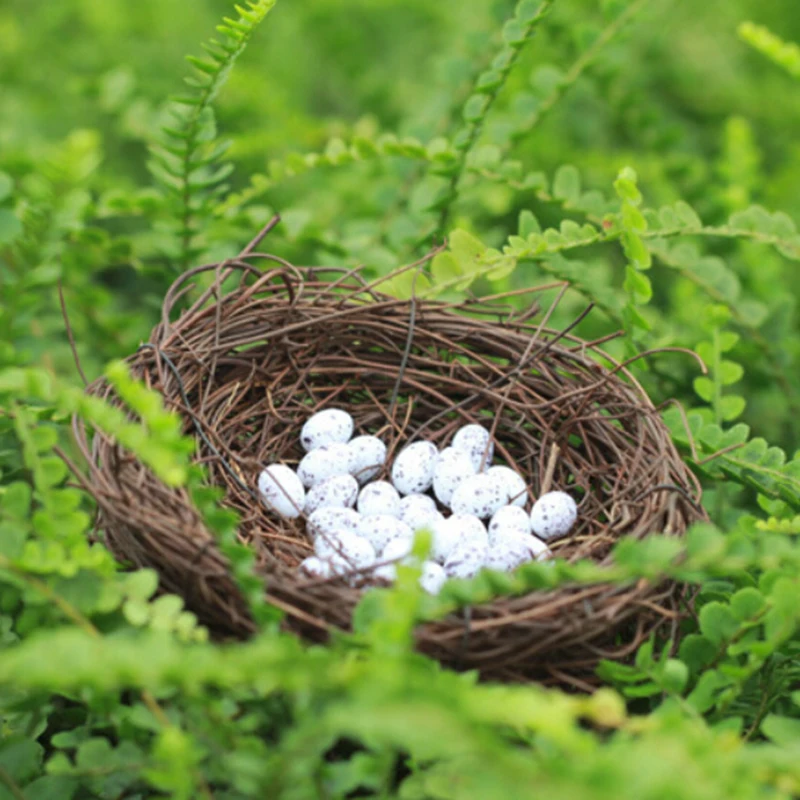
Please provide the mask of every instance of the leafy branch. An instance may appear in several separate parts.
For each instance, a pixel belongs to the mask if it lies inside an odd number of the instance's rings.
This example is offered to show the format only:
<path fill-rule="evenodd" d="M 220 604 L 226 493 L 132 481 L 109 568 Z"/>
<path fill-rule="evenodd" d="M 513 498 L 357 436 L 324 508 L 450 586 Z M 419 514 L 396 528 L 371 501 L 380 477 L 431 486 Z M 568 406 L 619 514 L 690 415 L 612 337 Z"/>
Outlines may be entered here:
<path fill-rule="evenodd" d="M 203 45 L 206 58 L 187 57 L 195 72 L 186 81 L 195 93 L 175 97 L 169 110 L 174 122 L 162 129 L 163 141 L 152 146 L 149 167 L 154 175 L 167 189 L 179 222 L 178 232 L 179 241 L 178 262 L 181 269 L 187 269 L 198 252 L 195 239 L 225 188 L 222 182 L 233 170 L 232 164 L 221 161 L 229 146 L 228 142 L 218 140 L 212 104 L 226 81 L 234 64 L 246 48 L 254 32 L 275 4 L 275 0 L 248 0 L 246 6 L 235 6 L 239 15 L 237 19 L 226 18 L 217 29 L 222 36 Z"/>

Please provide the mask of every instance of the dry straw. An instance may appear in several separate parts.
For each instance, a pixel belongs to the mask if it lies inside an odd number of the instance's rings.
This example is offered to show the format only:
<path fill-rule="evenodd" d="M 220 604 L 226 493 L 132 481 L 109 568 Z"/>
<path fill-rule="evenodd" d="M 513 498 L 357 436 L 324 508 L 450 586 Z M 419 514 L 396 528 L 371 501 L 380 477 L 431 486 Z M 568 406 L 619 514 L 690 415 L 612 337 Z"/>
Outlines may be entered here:
<path fill-rule="evenodd" d="M 550 313 L 535 304 L 521 313 L 500 296 L 453 305 L 425 300 L 403 301 L 381 294 L 365 282 L 359 270 L 296 267 L 256 251 L 260 235 L 237 259 L 193 269 L 181 276 L 166 294 L 161 321 L 147 344 L 128 359 L 134 375 L 159 391 L 198 440 L 197 458 L 205 465 L 212 482 L 226 489 L 225 504 L 240 513 L 239 537 L 255 550 L 269 601 L 285 612 L 285 626 L 308 640 L 324 641 L 333 629 L 347 629 L 363 590 L 340 579 L 311 579 L 298 573 L 297 564 L 313 551 L 302 520 L 278 520 L 253 498 L 258 473 L 267 462 L 282 461 L 294 466 L 303 455 L 298 442 L 301 425 L 315 411 L 329 406 L 347 409 L 356 421 L 356 433 L 375 433 L 389 443 L 389 456 L 410 441 L 422 437 L 443 447 L 459 426 L 476 420 L 493 429 L 498 457 L 526 476 L 535 496 L 550 488 L 568 489 L 579 501 L 579 521 L 572 533 L 552 546 L 557 556 L 571 560 L 590 558 L 605 564 L 613 543 L 622 537 L 641 538 L 654 531 L 680 537 L 691 522 L 702 517 L 697 481 L 682 462 L 656 409 L 631 374 L 593 344 L 545 327 Z M 575 586 L 494 600 L 418 627 L 418 648 L 448 665 L 504 680 L 537 680 L 589 689 L 599 659 L 625 659 L 651 633 L 675 634 L 683 611 L 683 589 L 671 582 Z M 89 465 L 88 485 L 97 501 L 106 543 L 120 561 L 157 569 L 163 589 L 183 595 L 189 608 L 219 636 L 246 637 L 255 629 L 226 565 L 183 491 L 170 489 L 106 435 L 87 432 L 76 419 L 76 433 Z M 90 393 L 118 402 L 105 381 L 90 385 Z M 189 306 L 185 301 L 194 279 L 206 287 Z"/>

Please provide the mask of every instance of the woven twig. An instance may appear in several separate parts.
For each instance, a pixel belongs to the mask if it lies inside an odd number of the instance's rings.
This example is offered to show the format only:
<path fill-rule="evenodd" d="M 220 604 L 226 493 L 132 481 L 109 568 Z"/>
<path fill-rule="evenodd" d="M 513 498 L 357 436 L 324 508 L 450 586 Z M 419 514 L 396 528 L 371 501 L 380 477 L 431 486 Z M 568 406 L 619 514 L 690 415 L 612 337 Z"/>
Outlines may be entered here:
<path fill-rule="evenodd" d="M 579 501 L 579 521 L 572 533 L 552 546 L 559 557 L 607 562 L 612 544 L 621 537 L 641 538 L 654 531 L 681 537 L 689 523 L 702 517 L 699 484 L 681 460 L 658 413 L 634 377 L 596 345 L 536 323 L 538 306 L 514 316 L 501 295 L 456 306 L 421 300 L 409 302 L 382 295 L 355 271 L 295 267 L 249 250 L 240 259 L 194 269 L 177 280 L 166 296 L 162 317 L 148 344 L 127 359 L 135 375 L 160 392 L 198 440 L 198 459 L 206 465 L 211 482 L 226 488 L 225 504 L 240 513 L 239 537 L 255 550 L 269 600 L 285 612 L 285 626 L 312 641 L 324 640 L 333 629 L 348 629 L 361 591 L 338 579 L 315 581 L 299 574 L 296 565 L 313 551 L 302 520 L 279 520 L 253 499 L 257 476 L 265 464 L 278 460 L 294 466 L 302 457 L 298 435 L 304 420 L 321 407 L 341 407 L 353 414 L 358 433 L 376 433 L 388 442 L 390 454 L 421 436 L 443 446 L 463 423 L 481 421 L 495 432 L 498 456 L 526 477 L 535 496 L 546 488 L 568 489 Z M 477 669 L 486 677 L 591 686 L 598 660 L 625 658 L 655 630 L 674 635 L 681 615 L 682 589 L 673 582 L 569 587 L 498 600 L 418 628 L 419 649 L 453 667 Z M 107 436 L 88 433 L 78 419 L 74 426 L 89 465 L 88 482 L 97 501 L 107 544 L 121 561 L 157 569 L 164 589 L 183 595 L 189 608 L 219 636 L 247 637 L 255 629 L 224 561 L 183 491 L 170 489 Z M 173 322 L 191 279 L 211 272 L 214 282 Z M 98 380 L 87 391 L 118 403 L 108 384 Z M 242 280 L 226 294 L 221 285 L 238 271 Z M 278 267 L 258 270 L 253 259 L 269 260 Z"/>

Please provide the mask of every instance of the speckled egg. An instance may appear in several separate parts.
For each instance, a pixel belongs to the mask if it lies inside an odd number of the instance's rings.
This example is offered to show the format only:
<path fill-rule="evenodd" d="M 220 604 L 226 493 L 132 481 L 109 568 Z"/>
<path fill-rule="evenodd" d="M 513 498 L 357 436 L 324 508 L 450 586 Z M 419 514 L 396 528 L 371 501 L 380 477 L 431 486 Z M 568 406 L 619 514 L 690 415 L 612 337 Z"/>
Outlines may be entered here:
<path fill-rule="evenodd" d="M 357 504 L 358 512 L 363 516 L 374 515 L 378 514 L 383 515 L 400 516 L 400 496 L 393 485 L 385 481 L 375 481 L 364 486 L 358 495 Z"/>
<path fill-rule="evenodd" d="M 303 560 L 299 566 L 299 570 L 303 573 L 309 576 L 323 579 L 331 577 L 333 571 L 331 563 L 327 560 L 323 560 L 316 556 L 310 556 Z"/>
<path fill-rule="evenodd" d="M 432 443 L 420 441 L 413 443 L 402 450 L 395 459 L 391 472 L 392 482 L 400 494 L 405 495 L 426 492 L 432 485 L 435 465 L 438 454 L 436 447 Z"/>
<path fill-rule="evenodd" d="M 545 544 L 530 534 L 517 531 L 508 531 L 497 537 L 488 551 L 485 564 L 487 568 L 500 571 L 511 571 L 523 564 L 533 560 L 542 552 L 541 545 L 545 550 L 549 549 Z"/>
<path fill-rule="evenodd" d="M 338 530 L 345 530 L 355 534 L 361 518 L 359 514 L 351 508 L 335 507 L 323 507 L 312 513 L 307 519 L 307 530 L 312 539 L 323 533 L 330 534 Z"/>
<path fill-rule="evenodd" d="M 302 428 L 300 439 L 305 452 L 309 452 L 325 444 L 338 443 L 347 443 L 353 434 L 354 426 L 352 417 L 345 411 L 338 409 L 325 409 L 315 414 L 306 421 Z"/>
<path fill-rule="evenodd" d="M 521 508 L 525 506 L 528 498 L 527 485 L 522 476 L 507 466 L 498 465 L 489 468 L 487 472 L 490 476 L 495 476 L 501 480 L 504 486 L 507 496 L 507 503 Z"/>
<path fill-rule="evenodd" d="M 377 476 L 385 464 L 387 449 L 385 444 L 377 437 L 370 435 L 361 435 L 354 438 L 347 443 L 349 471 L 362 486 Z"/>
<path fill-rule="evenodd" d="M 434 501 L 430 496 L 417 493 L 408 495 L 400 500 L 399 507 L 399 518 L 414 530 L 428 523 L 432 523 L 438 518 L 439 514 Z"/>
<path fill-rule="evenodd" d="M 488 525 L 489 540 L 491 544 L 497 538 L 511 532 L 518 532 L 526 535 L 530 535 L 530 518 L 527 512 L 523 509 L 514 505 L 501 507 L 492 517 Z"/>
<path fill-rule="evenodd" d="M 478 424 L 469 424 L 460 428 L 456 433 L 452 441 L 452 447 L 467 452 L 470 457 L 475 471 L 485 471 L 491 464 L 494 453 L 494 443 L 490 441 L 490 432 Z"/>
<path fill-rule="evenodd" d="M 571 530 L 577 519 L 577 505 L 571 496 L 564 492 L 554 491 L 542 495 L 533 506 L 530 517 L 532 530 L 536 535 L 545 540 L 565 535 Z"/>
<path fill-rule="evenodd" d="M 487 545 L 474 537 L 459 542 L 450 553 L 444 565 L 444 571 L 449 578 L 473 578 L 484 565 L 488 551 Z"/>
<path fill-rule="evenodd" d="M 268 508 L 280 516 L 287 518 L 295 518 L 301 515 L 306 501 L 306 494 L 302 482 L 292 469 L 282 464 L 273 464 L 266 467 L 259 475 L 258 484 L 261 499 Z"/>
<path fill-rule="evenodd" d="M 401 539 L 413 542 L 413 531 L 408 525 L 394 516 L 377 514 L 362 517 L 357 528 L 358 535 L 370 542 L 377 552 L 381 553 L 388 543 L 394 539 Z"/>
<path fill-rule="evenodd" d="M 437 595 L 448 578 L 442 566 L 435 562 L 431 561 L 425 561 L 422 566 L 422 571 L 419 580 L 419 584 L 427 593 Z"/>
<path fill-rule="evenodd" d="M 402 562 L 407 561 L 413 547 L 413 539 L 408 539 L 404 537 L 398 537 L 390 540 L 382 550 L 379 557 L 379 561 L 397 561 Z"/>
<path fill-rule="evenodd" d="M 342 575 L 367 568 L 374 564 L 376 557 L 375 550 L 369 542 L 359 536 L 347 533 L 343 533 L 339 538 L 335 553 L 330 558 L 331 563 L 334 574 Z"/>
<path fill-rule="evenodd" d="M 311 488 L 306 498 L 305 510 L 307 514 L 312 514 L 319 509 L 329 507 L 353 508 L 358 494 L 358 483 L 350 474 L 334 476 Z"/>
<path fill-rule="evenodd" d="M 447 518 L 435 523 L 432 531 L 433 535 L 431 559 L 444 564 L 458 544 L 465 541 L 472 541 L 485 547 L 488 543 L 488 537 L 486 529 L 480 519 L 472 515 L 454 514 Z"/>
<path fill-rule="evenodd" d="M 449 508 L 452 496 L 457 487 L 466 479 L 475 475 L 476 470 L 469 452 L 455 447 L 447 447 L 438 454 L 433 476 L 433 489 L 438 501 Z"/>
<path fill-rule="evenodd" d="M 334 443 L 322 445 L 309 452 L 299 463 L 297 473 L 306 488 L 310 488 L 336 475 L 349 474 L 349 452 L 346 444 L 335 442 Z"/>
<path fill-rule="evenodd" d="M 468 514 L 476 516 L 482 519 L 487 519 L 507 503 L 507 495 L 502 481 L 496 476 L 491 476 L 485 473 L 480 473 L 466 479 L 460 483 L 453 494 L 450 505 L 453 512 L 459 514 Z"/>

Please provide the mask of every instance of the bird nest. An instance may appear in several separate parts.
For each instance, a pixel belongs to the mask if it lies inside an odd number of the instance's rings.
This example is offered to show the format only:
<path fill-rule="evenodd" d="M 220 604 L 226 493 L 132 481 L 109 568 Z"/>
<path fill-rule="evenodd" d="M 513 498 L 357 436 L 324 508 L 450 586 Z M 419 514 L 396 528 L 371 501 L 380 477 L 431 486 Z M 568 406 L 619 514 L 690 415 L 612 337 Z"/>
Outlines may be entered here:
<path fill-rule="evenodd" d="M 210 482 L 225 489 L 224 505 L 239 513 L 238 538 L 253 549 L 268 601 L 284 613 L 284 626 L 309 641 L 324 641 L 333 631 L 350 629 L 354 609 L 365 589 L 341 578 L 310 578 L 296 568 L 313 550 L 303 519 L 279 519 L 260 503 L 254 490 L 260 470 L 271 461 L 295 465 L 303 455 L 298 432 L 312 413 L 327 406 L 348 410 L 356 422 L 356 433 L 377 434 L 389 444 L 389 458 L 406 444 L 421 437 L 443 447 L 459 426 L 479 421 L 492 431 L 498 457 L 524 476 L 536 497 L 549 489 L 567 489 L 579 502 L 579 520 L 570 534 L 550 544 L 557 558 L 609 563 L 613 544 L 624 536 L 638 540 L 654 532 L 681 537 L 690 523 L 705 516 L 699 506 L 700 488 L 674 447 L 656 408 L 632 375 L 594 344 L 545 326 L 550 313 L 535 303 L 522 313 L 504 296 L 453 304 L 423 300 L 399 300 L 376 291 L 358 271 L 295 267 L 249 248 L 238 259 L 190 270 L 178 279 L 165 297 L 161 320 L 148 342 L 127 360 L 134 375 L 159 392 L 197 440 L 196 460 L 205 466 Z M 574 585 L 498 598 L 421 624 L 415 633 L 419 650 L 454 668 L 478 670 L 484 677 L 506 680 L 533 680 L 590 688 L 600 659 L 625 659 L 654 631 L 674 637 L 684 609 L 683 589 L 670 581 L 639 581 L 621 585 Z M 226 562 L 183 490 L 169 488 L 113 439 L 97 431 L 90 436 L 78 419 L 76 433 L 89 465 L 87 484 L 96 499 L 107 546 L 121 562 L 157 569 L 163 590 L 176 593 L 217 636 L 245 638 L 256 629 Z M 100 379 L 87 391 L 120 405 L 111 387 Z M 184 300 L 194 279 L 206 287 L 190 306 Z"/>

